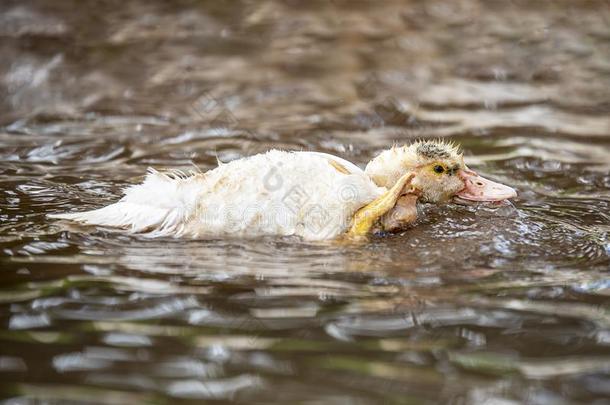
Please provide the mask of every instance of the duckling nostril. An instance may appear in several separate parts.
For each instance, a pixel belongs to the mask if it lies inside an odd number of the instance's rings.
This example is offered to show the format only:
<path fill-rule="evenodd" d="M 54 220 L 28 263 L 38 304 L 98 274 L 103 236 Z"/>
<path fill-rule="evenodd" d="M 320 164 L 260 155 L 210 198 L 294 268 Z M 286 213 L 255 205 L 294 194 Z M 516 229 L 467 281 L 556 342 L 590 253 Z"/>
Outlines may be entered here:
<path fill-rule="evenodd" d="M 483 186 L 483 183 L 479 181 L 475 183 L 479 186 Z"/>

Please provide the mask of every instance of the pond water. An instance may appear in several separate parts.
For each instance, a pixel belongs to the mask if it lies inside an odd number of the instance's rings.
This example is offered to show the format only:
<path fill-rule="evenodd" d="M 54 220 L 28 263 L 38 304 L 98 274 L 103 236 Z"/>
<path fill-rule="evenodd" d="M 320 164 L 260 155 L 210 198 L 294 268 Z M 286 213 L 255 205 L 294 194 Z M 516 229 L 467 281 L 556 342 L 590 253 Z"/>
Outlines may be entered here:
<path fill-rule="evenodd" d="M 610 399 L 610 10 L 608 2 L 348 1 L 38 1 L 4 1 L 0 6 L 0 357 L 0 397 L 11 403 L 171 403 L 207 400 L 270 403 L 608 403 Z M 139 181 L 147 168 L 214 168 L 217 158 L 226 161 L 275 148 L 324 151 L 362 165 L 391 143 L 446 136 L 463 145 L 467 163 L 484 175 L 518 189 L 519 198 L 503 206 L 426 206 L 417 226 L 398 235 L 374 239 L 366 245 L 313 244 L 291 239 L 227 240 L 150 239 L 88 228 L 70 227 L 45 218 L 45 214 L 99 207 L 119 199 L 123 188 Z"/>

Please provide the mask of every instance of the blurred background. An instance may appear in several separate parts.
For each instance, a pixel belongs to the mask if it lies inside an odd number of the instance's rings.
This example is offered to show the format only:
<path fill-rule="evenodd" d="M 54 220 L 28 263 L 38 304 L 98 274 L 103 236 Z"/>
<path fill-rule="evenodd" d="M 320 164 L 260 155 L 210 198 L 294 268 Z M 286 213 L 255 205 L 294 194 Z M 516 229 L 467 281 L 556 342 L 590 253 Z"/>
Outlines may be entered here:
<path fill-rule="evenodd" d="M 324 0 L 228 1 L 82 1 L 4 0 L 0 8 L 0 397 L 11 403 L 148 403 L 219 401 L 274 403 L 376 403 L 537 404 L 608 403 L 610 397 L 610 2 L 606 1 L 393 1 Z M 311 244 L 289 239 L 178 241 L 148 239 L 85 228 L 67 229 L 45 218 L 45 214 L 98 207 L 117 200 L 125 186 L 140 181 L 147 167 L 212 169 L 217 158 L 227 161 L 275 148 L 325 151 L 362 165 L 391 144 L 444 136 L 462 144 L 467 163 L 486 176 L 517 188 L 520 196 L 511 206 L 423 206 L 424 215 L 416 228 L 357 247 Z"/>

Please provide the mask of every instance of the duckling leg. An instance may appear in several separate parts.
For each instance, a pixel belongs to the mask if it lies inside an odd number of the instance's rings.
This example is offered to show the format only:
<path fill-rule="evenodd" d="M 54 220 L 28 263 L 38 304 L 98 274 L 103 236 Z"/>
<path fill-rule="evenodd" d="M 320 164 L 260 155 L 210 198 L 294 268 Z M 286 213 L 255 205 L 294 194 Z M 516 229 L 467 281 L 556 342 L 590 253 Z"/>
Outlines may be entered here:
<path fill-rule="evenodd" d="M 381 217 L 380 223 L 384 231 L 392 232 L 402 230 L 409 224 L 410 224 L 417 220 L 417 201 L 419 197 L 417 194 L 411 193 L 401 195 L 393 208 Z"/>
<path fill-rule="evenodd" d="M 387 212 L 392 209 L 401 195 L 403 190 L 408 183 L 410 183 L 414 176 L 412 173 L 407 173 L 401 177 L 393 187 L 385 193 L 362 208 L 358 210 L 354 216 L 353 223 L 347 234 L 348 238 L 359 238 L 368 234 L 377 220 Z"/>

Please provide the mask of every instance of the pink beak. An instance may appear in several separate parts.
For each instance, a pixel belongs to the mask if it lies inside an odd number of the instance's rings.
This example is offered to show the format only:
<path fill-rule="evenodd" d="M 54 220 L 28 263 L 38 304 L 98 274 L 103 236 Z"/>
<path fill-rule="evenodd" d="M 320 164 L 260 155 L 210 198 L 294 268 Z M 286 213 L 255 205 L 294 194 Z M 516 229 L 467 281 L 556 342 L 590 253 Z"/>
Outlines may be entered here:
<path fill-rule="evenodd" d="M 517 195 L 516 191 L 512 188 L 508 186 L 488 180 L 480 176 L 474 171 L 467 169 L 463 169 L 458 172 L 458 175 L 464 182 L 465 187 L 455 195 L 458 197 L 466 200 L 477 201 L 500 201 L 516 197 Z"/>

